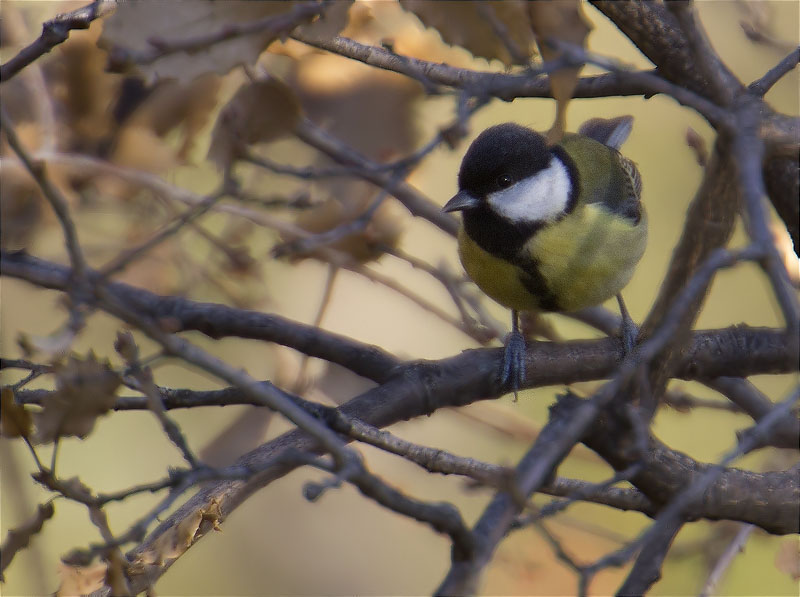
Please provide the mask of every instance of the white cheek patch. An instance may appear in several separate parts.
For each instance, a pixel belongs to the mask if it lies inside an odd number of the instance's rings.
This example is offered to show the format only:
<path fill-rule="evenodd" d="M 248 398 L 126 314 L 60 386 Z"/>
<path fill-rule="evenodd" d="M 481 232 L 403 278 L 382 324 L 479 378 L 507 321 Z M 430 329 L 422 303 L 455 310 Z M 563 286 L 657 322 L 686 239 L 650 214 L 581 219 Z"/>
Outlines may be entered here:
<path fill-rule="evenodd" d="M 513 222 L 545 222 L 554 221 L 565 212 L 568 204 L 571 182 L 568 170 L 560 159 L 552 158 L 547 168 L 530 177 L 520 181 L 509 187 L 488 195 L 487 200 L 494 212 Z"/>

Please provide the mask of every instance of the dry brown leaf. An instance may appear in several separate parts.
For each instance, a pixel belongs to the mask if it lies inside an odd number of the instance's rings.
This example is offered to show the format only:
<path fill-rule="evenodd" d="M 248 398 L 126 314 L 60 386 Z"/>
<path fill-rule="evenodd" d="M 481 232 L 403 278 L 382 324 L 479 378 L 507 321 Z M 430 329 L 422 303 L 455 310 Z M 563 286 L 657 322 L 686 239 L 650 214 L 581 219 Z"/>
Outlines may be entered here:
<path fill-rule="evenodd" d="M 416 143 L 416 100 L 422 96 L 422 88 L 414 81 L 398 74 L 371 68 L 354 61 L 344 62 L 336 55 L 309 55 L 299 62 L 294 79 L 290 83 L 296 90 L 302 106 L 309 118 L 361 153 L 374 160 L 386 161 L 413 150 Z"/>
<path fill-rule="evenodd" d="M 16 437 L 29 437 L 31 432 L 32 424 L 31 414 L 25 409 L 24 405 L 16 404 L 14 396 L 14 391 L 9 387 L 4 387 L 0 393 L 0 435 L 7 438 Z"/>
<path fill-rule="evenodd" d="M 58 437 L 71 435 L 83 438 L 91 431 L 97 418 L 107 412 L 114 404 L 116 391 L 121 382 L 120 376 L 112 370 L 108 362 L 99 362 L 91 352 L 84 360 L 73 355 L 63 364 L 56 367 L 56 390 L 43 399 L 43 410 L 33 415 L 36 426 L 35 440 L 40 443 L 52 442 Z"/>
<path fill-rule="evenodd" d="M 148 173 L 162 173 L 176 164 L 176 158 L 174 150 L 150 128 L 136 124 L 132 124 L 122 128 L 118 134 L 115 144 L 109 157 L 109 161 L 119 166 Z M 141 191 L 141 185 L 111 174 L 98 173 L 92 180 L 93 187 L 100 196 L 106 196 L 125 201 L 129 201 Z"/>
<path fill-rule="evenodd" d="M 780 52 L 789 52 L 796 46 L 787 40 L 781 39 L 776 35 L 775 29 L 774 6 L 768 2 L 749 0 L 737 1 L 737 5 L 742 16 L 739 23 L 744 34 L 752 42 L 766 45 Z"/>
<path fill-rule="evenodd" d="M 585 15 L 579 0 L 555 0 L 546 2 L 528 2 L 531 25 L 542 57 L 546 61 L 556 60 L 561 52 L 550 47 L 545 41 L 552 38 L 585 47 L 586 39 L 592 27 Z M 556 115 L 554 123 L 547 135 L 549 143 L 558 143 L 566 129 L 566 109 L 576 87 L 581 67 L 574 67 L 560 70 L 549 75 L 552 95 L 556 101 Z"/>
<path fill-rule="evenodd" d="M 206 74 L 196 78 L 189 83 L 180 83 L 176 81 L 166 81 L 158 85 L 136 109 L 126 122 L 127 126 L 144 127 L 153 131 L 158 137 L 163 138 L 176 128 L 182 133 L 183 141 L 177 155 L 182 161 L 187 157 L 195 138 L 204 128 L 216 106 L 222 78 L 215 74 Z"/>
<path fill-rule="evenodd" d="M 156 86 L 149 94 L 124 121 L 123 125 L 116 133 L 108 160 L 119 166 L 154 174 L 162 173 L 187 159 L 197 136 L 204 128 L 217 102 L 220 85 L 220 77 L 208 73 L 184 85 L 175 81 L 166 81 Z M 140 185 L 109 174 L 101 174 L 94 177 L 93 183 L 99 195 L 111 196 L 124 200 L 129 200 L 141 191 Z M 176 129 L 183 140 L 177 152 L 172 142 L 164 138 Z"/>
<path fill-rule="evenodd" d="M 162 565 L 165 561 L 176 558 L 183 554 L 191 545 L 202 520 L 203 515 L 202 511 L 196 511 L 184 519 L 177 525 L 164 533 L 153 542 L 149 549 L 142 553 L 139 559 L 140 563 Z"/>
<path fill-rule="evenodd" d="M 130 330 L 118 330 L 114 345 L 114 347 L 117 352 L 128 364 L 132 364 L 138 362 L 139 350 L 132 333 Z"/>
<path fill-rule="evenodd" d="M 795 581 L 800 580 L 800 539 L 796 537 L 789 537 L 782 541 L 775 557 L 775 565 L 778 570 L 790 576 Z"/>
<path fill-rule="evenodd" d="M 59 484 L 63 489 L 63 493 L 83 501 L 90 501 L 93 497 L 92 490 L 76 476 L 65 480 L 61 480 Z"/>
<path fill-rule="evenodd" d="M 391 203 L 384 201 L 375 211 L 364 228 L 325 246 L 346 253 L 358 262 L 363 263 L 376 259 L 384 253 L 384 246 L 392 247 L 396 246 L 402 233 L 402 225 L 397 212 Z M 369 208 L 370 204 L 367 200 L 359 201 L 350 196 L 347 203 L 331 197 L 315 207 L 301 212 L 298 216 L 296 222 L 299 227 L 312 233 L 319 234 L 327 232 L 348 224 L 358 218 Z M 291 242 L 286 252 L 292 254 Z M 310 256 L 305 253 L 302 257 Z M 311 256 L 316 254 L 312 251 Z"/>
<path fill-rule="evenodd" d="M 45 521 L 53 517 L 54 513 L 54 507 L 52 501 L 47 503 L 38 505 L 36 513 L 21 526 L 13 529 L 9 529 L 0 549 L 0 553 L 2 553 L 2 561 L 0 569 L 0 581 L 3 581 L 3 572 L 10 564 L 17 552 L 27 547 L 32 537 L 40 532 L 43 526 Z"/>
<path fill-rule="evenodd" d="M 66 324 L 63 328 L 48 336 L 35 336 L 24 333 L 20 333 L 17 339 L 17 343 L 26 355 L 38 354 L 54 360 L 61 357 L 67 353 L 76 337 L 77 331 L 70 326 Z"/>
<path fill-rule="evenodd" d="M 422 94 L 422 88 L 413 81 L 393 73 L 371 69 L 353 61 L 344 62 L 338 57 L 322 54 L 311 54 L 299 59 L 292 83 L 309 118 L 323 127 L 333 136 L 372 160 L 386 162 L 412 151 L 416 144 L 416 128 L 414 124 L 416 101 Z M 348 224 L 363 214 L 375 200 L 374 188 L 360 181 L 337 179 L 326 184 L 321 202 L 314 208 L 305 210 L 298 215 L 297 226 L 314 234 L 326 233 Z M 390 201 L 385 201 L 372 215 L 366 227 L 326 245 L 347 253 L 358 263 L 377 259 L 382 253 L 380 245 L 396 246 L 402 232 L 402 218 Z M 292 238 L 287 238 L 287 254 L 292 252 Z M 302 256 L 308 256 L 309 252 L 301 251 Z M 330 162 L 323 160 L 321 164 L 327 166 Z"/>
<path fill-rule="evenodd" d="M 772 236 L 773 242 L 783 262 L 788 274 L 790 280 L 794 287 L 800 289 L 800 260 L 796 254 L 792 238 L 784 224 L 777 219 L 773 219 L 769 224 L 770 231 Z"/>
<path fill-rule="evenodd" d="M 204 508 L 196 510 L 185 518 L 177 525 L 169 529 L 156 539 L 146 551 L 142 552 L 132 564 L 134 566 L 154 564 L 159 566 L 168 560 L 180 557 L 195 541 L 199 530 L 202 537 L 208 530 L 208 526 L 201 528 L 202 523 L 209 523 L 214 530 L 220 530 L 218 522 L 222 518 L 218 500 L 212 498 L 210 502 L 206 504 Z"/>
<path fill-rule="evenodd" d="M 65 126 L 59 133 L 59 142 L 65 144 L 74 152 L 97 154 L 115 127 L 112 110 L 108 107 L 119 94 L 120 78 L 105 72 L 107 53 L 97 47 L 98 27 L 92 27 L 87 31 L 69 38 L 46 63 L 48 85 L 53 91 L 53 97 L 58 104 L 59 121 Z"/>
<path fill-rule="evenodd" d="M 118 3 L 115 13 L 105 21 L 100 43 L 114 55 L 128 55 L 151 51 L 153 47 L 149 40 L 181 41 L 214 34 L 226 26 L 246 23 L 291 11 L 294 3 L 273 1 L 257 2 L 238 0 L 222 2 L 207 0 L 196 0 L 192 2 L 164 2 L 160 0 L 141 0 L 137 2 Z M 186 82 L 206 73 L 225 74 L 239 64 L 253 65 L 261 53 L 272 40 L 270 31 L 229 39 L 190 53 L 181 51 L 165 55 L 146 65 L 139 66 L 138 70 L 149 82 L 156 79 L 173 78 Z"/>
<path fill-rule="evenodd" d="M 708 162 L 708 150 L 704 138 L 696 131 L 692 127 L 688 127 L 685 135 L 686 143 L 694 153 L 697 162 L 701 167 L 705 167 Z"/>
<path fill-rule="evenodd" d="M 103 562 L 99 562 L 85 566 L 74 566 L 60 561 L 58 573 L 61 578 L 61 585 L 56 593 L 57 597 L 73 597 L 81 595 L 87 595 L 104 587 L 107 569 L 107 564 Z"/>
<path fill-rule="evenodd" d="M 531 57 L 533 36 L 525 11 L 526 3 L 519 0 L 486 3 L 467 1 L 433 2 L 429 0 L 401 0 L 400 4 L 406 10 L 416 15 L 425 26 L 436 29 L 446 43 L 463 47 L 475 56 L 484 58 L 488 60 L 497 59 L 509 66 L 516 62 L 507 45 L 496 33 L 491 23 L 486 17 L 484 10 L 492 10 L 495 18 L 506 30 L 510 41 L 521 55 L 527 58 Z"/>
<path fill-rule="evenodd" d="M 216 498 L 212 498 L 210 502 L 202 513 L 202 522 L 209 522 L 212 526 L 213 530 L 221 532 L 221 528 L 219 524 L 222 517 L 222 511 L 221 513 L 220 503 Z"/>
<path fill-rule="evenodd" d="M 163 172 L 176 164 L 176 157 L 172 149 L 160 137 L 157 133 L 147 126 L 131 125 L 124 128 L 120 133 L 113 151 L 110 157 L 110 161 L 115 164 L 129 169 L 152 173 Z"/>
<path fill-rule="evenodd" d="M 213 131 L 208 157 L 221 168 L 227 167 L 241 152 L 244 146 L 260 142 L 266 142 L 275 140 L 291 133 L 301 115 L 299 103 L 293 91 L 281 81 L 273 77 L 243 85 L 222 110 L 219 115 Z"/>
<path fill-rule="evenodd" d="M 184 519 L 177 525 L 164 533 L 153 542 L 149 549 L 142 553 L 139 559 L 139 563 L 161 565 L 166 561 L 179 557 L 192 545 L 195 535 L 201 524 L 203 517 L 203 511 L 196 511 Z"/>
<path fill-rule="evenodd" d="M 305 25 L 301 25 L 297 30 L 305 36 L 320 40 L 327 40 L 332 38 L 339 34 L 348 25 L 350 7 L 354 4 L 354 0 L 337 0 L 336 2 L 330 3 L 323 14 L 313 22 Z"/>

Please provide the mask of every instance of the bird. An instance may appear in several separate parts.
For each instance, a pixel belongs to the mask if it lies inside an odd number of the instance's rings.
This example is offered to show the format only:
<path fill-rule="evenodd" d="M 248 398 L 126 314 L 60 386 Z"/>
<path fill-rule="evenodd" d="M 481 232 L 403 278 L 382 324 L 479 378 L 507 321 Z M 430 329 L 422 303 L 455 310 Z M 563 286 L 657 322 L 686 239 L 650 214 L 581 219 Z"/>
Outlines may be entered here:
<path fill-rule="evenodd" d="M 620 293 L 630 280 L 645 250 L 647 239 L 647 216 L 641 201 L 641 177 L 635 164 L 618 151 L 632 130 L 633 116 L 626 115 L 611 119 L 593 118 L 582 125 L 576 133 L 565 133 L 559 142 L 550 145 L 545 136 L 525 126 L 510 122 L 488 127 L 471 144 L 464 156 L 458 173 L 458 191 L 442 208 L 444 212 L 462 212 L 462 222 L 458 234 L 458 253 L 466 273 L 486 295 L 511 311 L 511 331 L 505 342 L 500 384 L 513 391 L 515 398 L 525 376 L 525 341 L 519 329 L 519 311 L 570 312 L 597 305 L 616 295 L 622 316 L 623 351 L 632 352 L 638 331 L 628 313 Z"/>

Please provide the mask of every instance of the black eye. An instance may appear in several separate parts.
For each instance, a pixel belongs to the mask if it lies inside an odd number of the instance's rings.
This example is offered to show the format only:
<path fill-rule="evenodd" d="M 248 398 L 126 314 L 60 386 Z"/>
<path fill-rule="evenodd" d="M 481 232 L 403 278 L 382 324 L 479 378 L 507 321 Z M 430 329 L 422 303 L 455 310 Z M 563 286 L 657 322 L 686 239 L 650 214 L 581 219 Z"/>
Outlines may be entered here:
<path fill-rule="evenodd" d="M 510 175 L 505 174 L 498 176 L 496 183 L 501 188 L 506 188 L 512 185 L 513 181 Z"/>

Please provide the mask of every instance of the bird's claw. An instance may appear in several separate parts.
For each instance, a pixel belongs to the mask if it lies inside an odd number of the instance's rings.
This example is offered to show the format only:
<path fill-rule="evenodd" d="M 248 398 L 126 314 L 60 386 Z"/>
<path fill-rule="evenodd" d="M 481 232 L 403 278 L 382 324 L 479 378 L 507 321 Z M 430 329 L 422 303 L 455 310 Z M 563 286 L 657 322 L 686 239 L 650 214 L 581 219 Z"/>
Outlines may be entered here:
<path fill-rule="evenodd" d="M 514 394 L 514 400 L 516 401 L 518 397 L 518 391 L 522 385 L 525 375 L 525 359 L 526 345 L 523 335 L 518 331 L 512 331 L 509 335 L 505 344 L 502 369 L 500 381 L 502 386 L 511 390 Z"/>
<path fill-rule="evenodd" d="M 638 326 L 635 323 L 629 316 L 625 317 L 623 316 L 620 328 L 620 333 L 623 349 L 623 356 L 626 357 L 632 353 L 634 349 L 639 332 Z"/>
<path fill-rule="evenodd" d="M 619 331 L 622 343 L 623 353 L 623 357 L 626 357 L 633 352 L 639 332 L 638 326 L 634 322 L 629 313 L 621 294 L 617 294 L 616 297 L 619 305 L 621 317 L 621 323 Z"/>

